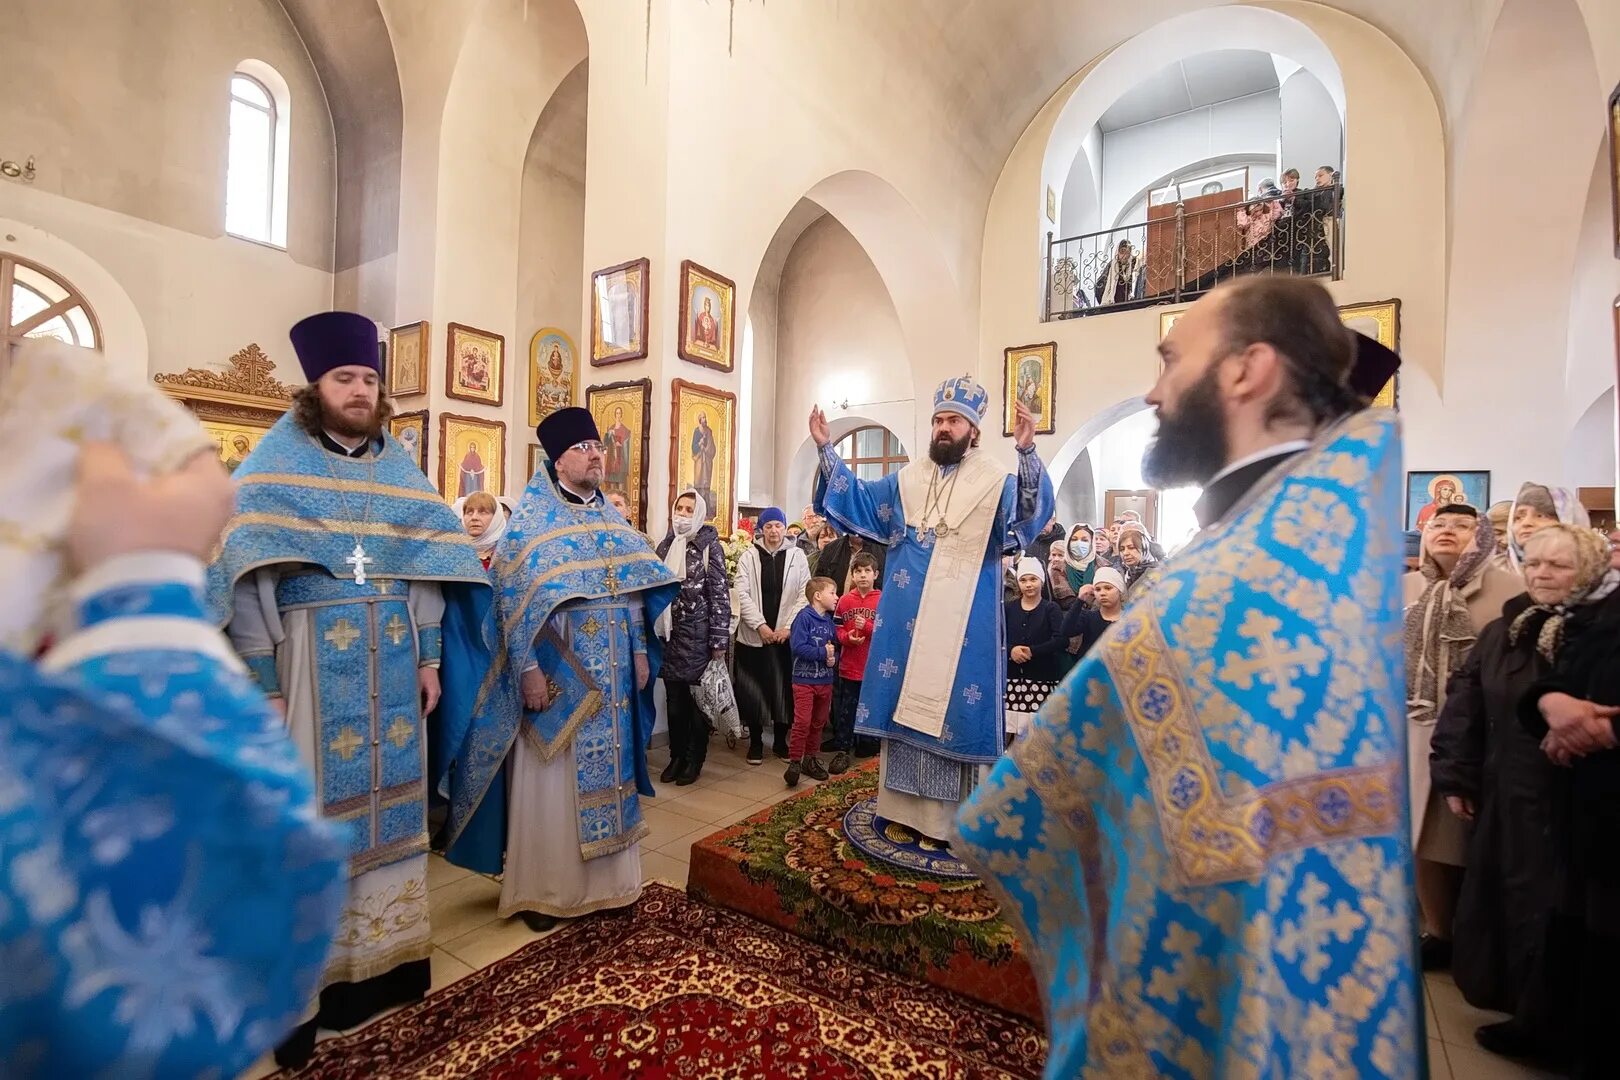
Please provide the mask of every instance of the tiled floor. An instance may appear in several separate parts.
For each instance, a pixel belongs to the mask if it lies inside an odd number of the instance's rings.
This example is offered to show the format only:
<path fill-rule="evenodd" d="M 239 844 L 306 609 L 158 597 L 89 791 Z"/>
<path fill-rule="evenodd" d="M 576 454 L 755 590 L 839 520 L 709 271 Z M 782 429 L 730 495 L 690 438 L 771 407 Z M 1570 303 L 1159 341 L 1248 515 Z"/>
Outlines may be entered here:
<path fill-rule="evenodd" d="M 747 766 L 741 746 L 733 752 L 716 739 L 699 781 L 685 788 L 656 783 L 656 776 L 667 763 L 667 751 L 656 747 L 650 755 L 658 797 L 643 804 L 651 832 L 642 845 L 644 878 L 685 887 L 692 844 L 720 828 L 747 817 L 796 792 L 783 784 L 783 764 L 769 755 L 764 766 Z M 434 854 L 429 861 L 430 910 L 433 927 L 432 987 L 434 991 L 505 957 L 544 935 L 531 932 L 520 919 L 497 919 L 499 884 L 492 879 L 452 866 Z M 1467 1006 L 1448 974 L 1426 978 L 1430 1067 L 1432 1080 L 1499 1080 L 1551 1076 L 1478 1050 L 1471 1035 L 1475 1027 L 1498 1017 Z M 268 1057 L 242 1079 L 255 1080 L 276 1071 Z M 805 778 L 797 791 L 814 783 Z"/>

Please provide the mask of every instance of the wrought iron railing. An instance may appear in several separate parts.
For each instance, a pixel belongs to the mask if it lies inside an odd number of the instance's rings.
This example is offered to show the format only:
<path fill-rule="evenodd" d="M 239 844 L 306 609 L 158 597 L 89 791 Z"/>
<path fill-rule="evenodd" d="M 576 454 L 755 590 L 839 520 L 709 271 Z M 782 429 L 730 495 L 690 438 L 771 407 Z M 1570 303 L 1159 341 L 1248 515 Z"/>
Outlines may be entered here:
<path fill-rule="evenodd" d="M 1180 202 L 1172 212 L 1148 221 L 1066 239 L 1048 238 L 1043 316 L 1046 320 L 1088 316 L 1122 309 L 1194 299 L 1226 279 L 1247 274 L 1280 274 L 1340 277 L 1343 241 L 1343 188 L 1335 184 L 1189 212 Z"/>

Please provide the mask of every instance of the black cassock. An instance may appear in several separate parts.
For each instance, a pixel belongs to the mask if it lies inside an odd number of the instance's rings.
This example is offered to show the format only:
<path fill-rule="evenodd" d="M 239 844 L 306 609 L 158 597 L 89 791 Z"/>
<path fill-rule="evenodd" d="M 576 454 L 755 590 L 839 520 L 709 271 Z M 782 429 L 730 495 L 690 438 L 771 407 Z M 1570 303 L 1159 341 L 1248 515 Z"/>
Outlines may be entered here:
<path fill-rule="evenodd" d="M 1541 751 L 1539 741 L 1519 723 L 1518 708 L 1522 696 L 1549 668 L 1536 652 L 1534 631 L 1523 634 L 1515 647 L 1508 642 L 1508 625 L 1529 603 L 1522 596 L 1507 604 L 1508 616 L 1486 625 L 1462 669 L 1452 676 L 1431 744 L 1431 776 L 1434 789 L 1442 795 L 1468 797 L 1475 805 L 1476 820 L 1468 840 L 1466 872 L 1454 926 L 1453 975 L 1466 1000 L 1475 1007 L 1517 1013 L 1545 939 L 1548 915 L 1554 900 L 1555 847 L 1549 823 L 1557 770 Z"/>

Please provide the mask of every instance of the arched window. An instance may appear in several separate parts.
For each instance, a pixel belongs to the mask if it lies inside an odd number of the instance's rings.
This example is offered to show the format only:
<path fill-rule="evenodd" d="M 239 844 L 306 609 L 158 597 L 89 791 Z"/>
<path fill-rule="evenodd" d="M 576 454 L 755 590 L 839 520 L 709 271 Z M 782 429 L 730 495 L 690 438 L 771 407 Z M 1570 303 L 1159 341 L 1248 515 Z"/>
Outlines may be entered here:
<path fill-rule="evenodd" d="M 855 473 L 858 479 L 875 480 L 898 471 L 910 461 L 903 446 L 894 434 L 881 426 L 865 426 L 852 431 L 838 441 L 835 448 L 840 457 Z"/>
<path fill-rule="evenodd" d="M 45 268 L 0 252 L 0 296 L 6 299 L 0 346 L 0 373 L 9 367 L 14 346 L 28 338 L 50 338 L 86 348 L 99 349 L 102 343 L 99 326 L 90 305 L 71 284 Z"/>
<path fill-rule="evenodd" d="M 225 211 L 227 233 L 247 239 L 283 247 L 286 243 L 287 156 L 289 141 L 289 104 L 284 82 L 267 65 L 247 60 L 230 78 L 229 131 Z"/>

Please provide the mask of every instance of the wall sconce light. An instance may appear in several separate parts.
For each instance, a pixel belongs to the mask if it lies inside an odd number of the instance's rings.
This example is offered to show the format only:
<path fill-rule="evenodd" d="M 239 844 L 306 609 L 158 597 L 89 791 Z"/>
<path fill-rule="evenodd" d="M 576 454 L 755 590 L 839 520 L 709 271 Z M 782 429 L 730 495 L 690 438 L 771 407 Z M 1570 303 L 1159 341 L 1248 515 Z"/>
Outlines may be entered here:
<path fill-rule="evenodd" d="M 30 155 L 23 164 L 9 159 L 0 161 L 0 176 L 13 180 L 19 180 L 25 183 L 32 183 L 36 175 L 36 165 L 34 156 Z"/>

